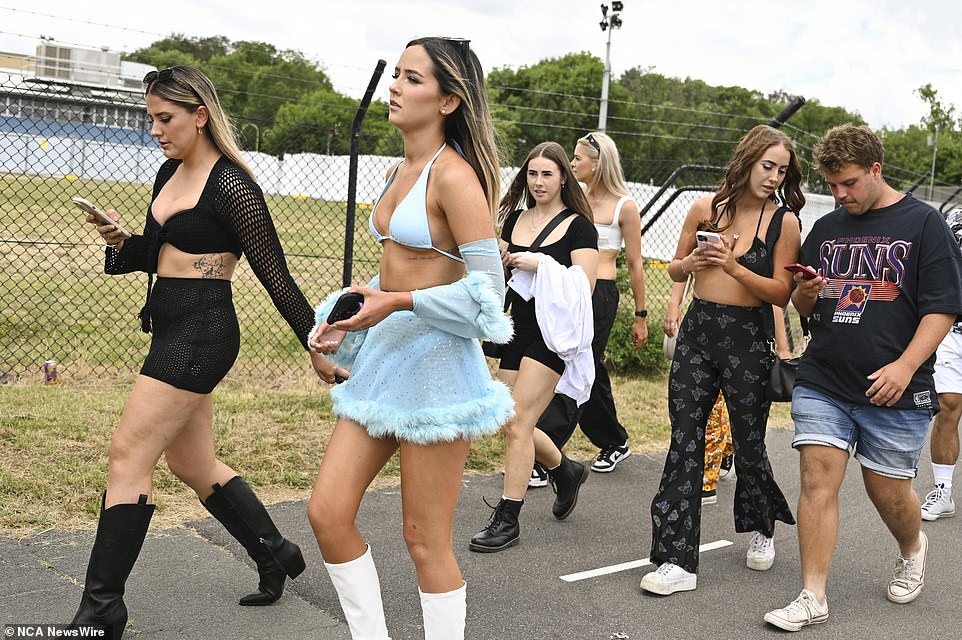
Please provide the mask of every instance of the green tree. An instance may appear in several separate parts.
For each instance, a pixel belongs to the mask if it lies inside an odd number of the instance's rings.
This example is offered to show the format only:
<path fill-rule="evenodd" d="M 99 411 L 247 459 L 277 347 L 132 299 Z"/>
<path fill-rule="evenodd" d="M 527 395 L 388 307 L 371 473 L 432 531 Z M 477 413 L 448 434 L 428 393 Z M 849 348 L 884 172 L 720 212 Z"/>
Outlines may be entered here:
<path fill-rule="evenodd" d="M 543 141 L 555 140 L 570 152 L 577 139 L 596 128 L 599 104 L 596 96 L 600 95 L 603 67 L 602 60 L 588 53 L 582 52 L 544 60 L 532 66 L 514 70 L 507 67 L 491 71 L 486 77 L 492 104 L 499 120 L 502 134 L 507 134 L 503 141 L 511 163 L 520 164 L 532 147 Z"/>
<path fill-rule="evenodd" d="M 163 68 L 180 64 L 200 67 L 213 81 L 225 108 L 238 125 L 244 145 L 248 148 L 255 148 L 273 125 L 278 111 L 285 104 L 296 102 L 306 95 L 322 91 L 334 93 L 329 78 L 316 64 L 295 50 L 280 50 L 268 43 L 248 41 L 232 42 L 223 37 L 190 38 L 177 33 L 130 54 L 125 58 Z"/>
<path fill-rule="evenodd" d="M 358 100 L 338 94 L 332 90 L 321 90 L 303 97 L 297 101 L 284 104 L 278 111 L 274 125 L 265 137 L 264 151 L 277 155 L 284 153 L 319 153 L 337 155 L 345 155 L 349 153 L 351 142 L 351 127 L 358 104 Z M 399 147 L 396 132 L 387 120 L 388 106 L 381 101 L 372 103 L 365 118 L 361 148 L 361 153 L 381 155 L 397 155 Z"/>

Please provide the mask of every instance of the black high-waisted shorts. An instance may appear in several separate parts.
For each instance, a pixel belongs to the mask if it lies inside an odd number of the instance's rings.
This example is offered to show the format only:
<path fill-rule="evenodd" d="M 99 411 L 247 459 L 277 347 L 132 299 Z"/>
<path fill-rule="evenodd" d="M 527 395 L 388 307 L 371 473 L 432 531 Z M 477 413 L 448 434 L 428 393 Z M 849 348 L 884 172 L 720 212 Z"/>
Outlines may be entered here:
<path fill-rule="evenodd" d="M 528 357 L 550 368 L 560 375 L 564 373 L 565 365 L 559 356 L 548 348 L 541 333 L 540 328 L 536 325 L 514 324 L 514 335 L 510 343 L 504 346 L 499 368 L 507 370 L 519 370 L 522 358 Z"/>
<path fill-rule="evenodd" d="M 140 373 L 184 390 L 205 394 L 211 392 L 230 370 L 238 354 L 240 343 L 239 327 L 232 300 L 231 281 L 225 280 L 159 277 L 150 294 L 149 307 L 152 324 L 152 339 L 149 351 Z"/>

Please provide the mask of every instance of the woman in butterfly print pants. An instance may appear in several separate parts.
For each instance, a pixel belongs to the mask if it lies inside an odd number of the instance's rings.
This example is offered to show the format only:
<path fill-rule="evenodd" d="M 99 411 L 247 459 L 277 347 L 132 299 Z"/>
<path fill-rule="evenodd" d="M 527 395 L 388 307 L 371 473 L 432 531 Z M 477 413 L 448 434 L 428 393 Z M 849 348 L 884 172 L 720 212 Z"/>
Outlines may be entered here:
<path fill-rule="evenodd" d="M 679 283 L 693 274 L 695 297 L 682 321 L 671 369 L 668 400 L 672 434 L 661 483 L 652 503 L 652 559 L 659 568 L 643 577 L 641 589 L 664 595 L 695 588 L 700 538 L 700 516 L 706 424 L 720 388 L 724 395 L 730 416 L 737 476 L 734 505 L 735 531 L 754 532 L 745 561 L 750 569 L 767 570 L 774 560 L 774 522 L 795 523 L 790 508 L 775 481 L 764 444 L 770 402 L 764 396 L 772 358 L 764 312 L 773 304 L 785 305 L 792 289 L 791 274 L 782 267 L 797 260 L 801 234 L 795 214 L 805 204 L 800 189 L 801 173 L 791 140 L 779 131 L 763 125 L 753 128 L 739 143 L 718 192 L 697 201 L 688 214 L 669 273 Z M 696 247 L 696 229 L 721 233 L 724 244 Z"/>

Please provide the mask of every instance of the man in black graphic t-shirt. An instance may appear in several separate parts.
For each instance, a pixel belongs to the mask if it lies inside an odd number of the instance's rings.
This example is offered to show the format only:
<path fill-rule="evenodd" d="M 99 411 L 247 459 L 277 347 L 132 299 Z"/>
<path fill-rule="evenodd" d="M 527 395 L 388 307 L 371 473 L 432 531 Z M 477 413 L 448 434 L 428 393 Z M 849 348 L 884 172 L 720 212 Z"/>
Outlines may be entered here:
<path fill-rule="evenodd" d="M 914 601 L 922 589 L 928 540 L 921 531 L 920 503 L 911 485 L 932 415 L 940 410 L 933 380 L 934 351 L 962 311 L 962 253 L 941 215 L 929 206 L 888 186 L 881 173 L 884 153 L 880 139 L 868 128 L 845 125 L 828 131 L 815 150 L 815 159 L 840 207 L 817 221 L 803 244 L 799 261 L 819 271 L 820 277 L 807 280 L 797 273 L 793 303 L 801 315 L 810 317 L 812 338 L 800 364 L 791 408 L 796 431 L 793 445 L 800 453 L 801 491 L 797 513 L 803 588 L 797 600 L 764 616 L 768 623 L 792 631 L 827 620 L 826 583 L 838 534 L 838 494 L 850 453 L 860 462 L 865 489 L 901 551 L 885 595 L 894 603 Z"/>

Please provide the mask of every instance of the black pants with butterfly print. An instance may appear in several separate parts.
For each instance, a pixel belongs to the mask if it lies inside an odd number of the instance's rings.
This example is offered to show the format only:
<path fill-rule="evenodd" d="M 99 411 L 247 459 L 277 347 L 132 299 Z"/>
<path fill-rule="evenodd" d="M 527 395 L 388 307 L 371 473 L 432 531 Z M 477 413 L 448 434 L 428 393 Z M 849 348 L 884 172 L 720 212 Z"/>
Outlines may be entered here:
<path fill-rule="evenodd" d="M 697 574 L 700 542 L 700 514 L 706 425 L 719 390 L 724 394 L 729 414 L 735 452 L 736 486 L 734 502 L 735 529 L 739 532 L 761 531 L 765 536 L 773 536 L 776 519 L 791 525 L 795 522 L 789 506 L 774 479 L 764 443 L 770 403 L 764 397 L 772 359 L 761 308 L 732 306 L 703 301 L 695 298 L 681 324 L 670 375 L 668 400 L 672 434 L 661 483 L 651 506 L 653 528 L 651 558 L 656 565 L 669 562 Z"/>

